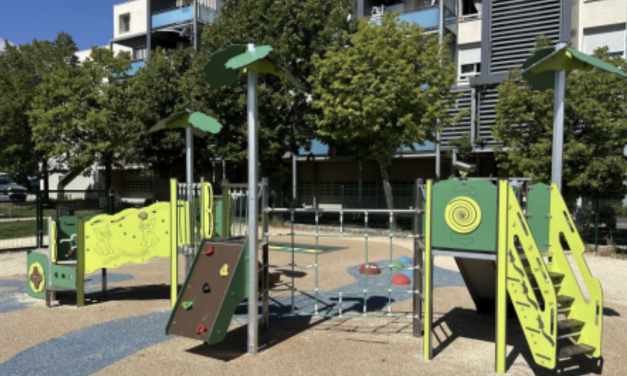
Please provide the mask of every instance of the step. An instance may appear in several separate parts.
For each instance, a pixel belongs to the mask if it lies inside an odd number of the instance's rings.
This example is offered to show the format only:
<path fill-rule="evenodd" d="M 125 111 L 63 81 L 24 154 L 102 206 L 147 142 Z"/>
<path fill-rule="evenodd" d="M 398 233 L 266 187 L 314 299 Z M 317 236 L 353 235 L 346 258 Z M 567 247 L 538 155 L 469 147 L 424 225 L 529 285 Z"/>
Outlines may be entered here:
<path fill-rule="evenodd" d="M 541 257 L 545 258 L 553 256 L 552 255 L 552 253 L 550 252 L 540 252 Z M 519 254 L 518 254 L 521 261 L 527 260 L 527 257 L 525 253 L 520 253 L 519 251 Z"/>
<path fill-rule="evenodd" d="M 572 297 L 563 295 L 559 295 L 558 297 L 557 295 L 557 303 L 561 305 L 566 304 L 572 303 L 575 300 Z"/>
<path fill-rule="evenodd" d="M 585 323 L 581 321 L 574 319 L 568 319 L 564 320 L 558 321 L 558 339 L 562 339 L 577 336 L 581 334 L 581 330 Z"/>
<path fill-rule="evenodd" d="M 595 351 L 595 348 L 590 346 L 575 344 L 561 348 L 558 354 L 559 359 L 569 358 L 578 355 L 585 354 L 589 354 Z"/>
<path fill-rule="evenodd" d="M 564 276 L 564 274 L 556 272 L 549 271 L 549 277 L 554 280 L 557 279 L 562 279 Z"/>

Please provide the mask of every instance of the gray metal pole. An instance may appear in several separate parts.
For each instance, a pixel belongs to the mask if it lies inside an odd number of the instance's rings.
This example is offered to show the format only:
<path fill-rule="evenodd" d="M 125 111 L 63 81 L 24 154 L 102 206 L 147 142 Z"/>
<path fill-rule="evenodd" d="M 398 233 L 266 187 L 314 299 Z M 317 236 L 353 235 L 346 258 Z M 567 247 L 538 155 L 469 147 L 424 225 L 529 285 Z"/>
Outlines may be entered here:
<path fill-rule="evenodd" d="M 257 248 L 258 244 L 258 200 L 257 196 L 258 180 L 258 159 L 257 94 L 257 85 L 258 73 L 250 68 L 248 74 L 248 174 L 248 179 L 249 201 L 248 205 L 249 215 L 248 233 L 249 253 L 249 287 L 248 310 L 248 354 L 256 354 L 258 351 L 258 252 Z M 248 51 L 255 51 L 255 45 L 253 44 L 248 44 Z"/>
<path fill-rule="evenodd" d="M 414 215 L 416 216 L 414 234 L 417 236 L 414 240 L 414 256 L 413 264 L 414 268 L 413 273 L 414 284 L 413 305 L 413 313 L 414 317 L 413 324 L 413 333 L 414 337 L 422 337 L 422 308 L 423 286 L 423 249 L 421 246 L 421 242 L 424 238 L 417 235 L 423 235 L 423 222 L 424 214 L 420 213 Z M 422 191 L 423 183 L 422 179 L 416 179 L 415 209 L 423 209 L 422 205 L 423 199 Z"/>
<path fill-rule="evenodd" d="M 292 167 L 293 171 L 292 176 L 292 195 L 294 202 L 296 201 L 297 197 L 297 155 L 293 153 L 292 154 Z"/>
<path fill-rule="evenodd" d="M 199 51 L 198 34 L 198 0 L 194 0 L 193 3 L 193 47 L 195 51 Z"/>
<path fill-rule="evenodd" d="M 152 44 L 152 10 L 151 1 L 153 0 L 147 0 L 146 3 L 147 4 L 146 9 L 146 14 L 147 18 L 146 20 L 147 24 L 146 39 L 146 60 L 150 59 L 150 55 Z"/>
<path fill-rule="evenodd" d="M 559 190 L 562 191 L 562 167 L 564 128 L 564 112 L 565 94 L 566 72 L 563 70 L 555 72 L 555 89 L 554 108 L 553 135 L 552 166 L 551 177 L 552 183 L 555 183 Z M 562 49 L 567 44 L 563 43 L 558 43 L 555 49 Z"/>
<path fill-rule="evenodd" d="M 192 214 L 192 185 L 194 180 L 193 175 L 193 161 L 194 157 L 193 146 L 193 135 L 192 130 L 189 125 L 186 129 L 186 172 L 187 194 L 187 199 L 189 203 L 189 208 L 190 224 L 193 224 L 192 219 L 193 215 Z M 191 266 L 191 260 L 192 244 L 188 244 L 187 246 L 191 251 L 185 253 L 185 270 L 187 274 Z M 188 229 L 191 234 L 192 229 Z M 193 239 L 189 240 L 193 243 Z"/>

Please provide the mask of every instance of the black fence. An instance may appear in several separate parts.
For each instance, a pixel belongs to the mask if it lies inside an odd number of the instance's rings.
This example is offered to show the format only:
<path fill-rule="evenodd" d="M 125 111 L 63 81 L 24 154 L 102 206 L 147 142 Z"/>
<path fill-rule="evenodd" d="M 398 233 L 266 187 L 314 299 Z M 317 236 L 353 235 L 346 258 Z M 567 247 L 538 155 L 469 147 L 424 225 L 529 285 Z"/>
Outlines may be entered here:
<path fill-rule="evenodd" d="M 0 251 L 33 249 L 47 246 L 48 228 L 46 217 L 56 218 L 65 215 L 94 215 L 104 213 L 115 213 L 114 191 L 75 190 L 65 190 L 63 191 L 50 191 L 46 194 L 42 191 L 0 191 Z"/>

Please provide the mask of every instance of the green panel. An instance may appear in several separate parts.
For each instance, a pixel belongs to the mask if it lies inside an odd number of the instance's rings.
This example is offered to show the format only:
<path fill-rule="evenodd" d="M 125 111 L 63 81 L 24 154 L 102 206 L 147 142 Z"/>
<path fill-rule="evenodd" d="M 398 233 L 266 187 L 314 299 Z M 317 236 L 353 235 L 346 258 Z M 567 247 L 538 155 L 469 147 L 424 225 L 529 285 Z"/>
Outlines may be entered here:
<path fill-rule="evenodd" d="M 52 282 L 52 286 L 68 288 L 75 289 L 77 285 L 77 279 L 76 266 L 70 266 L 52 264 L 52 272 L 50 275 Z"/>
<path fill-rule="evenodd" d="M 223 214 L 223 203 L 222 199 L 216 199 L 214 213 L 215 217 L 214 224 L 214 231 L 215 237 L 219 238 L 224 237 L 228 237 L 232 234 L 222 234 Z M 231 200 L 231 207 L 229 213 L 229 229 L 233 223 L 235 206 L 235 201 Z"/>
<path fill-rule="evenodd" d="M 244 247 L 244 251 L 240 257 L 228 289 L 224 298 L 214 325 L 211 329 L 209 340 L 206 342 L 209 344 L 215 344 L 221 342 L 224 338 L 227 332 L 233 316 L 237 308 L 242 301 L 248 298 L 249 294 L 248 288 L 249 274 L 248 270 L 249 258 L 249 243 L 247 238 Z"/>
<path fill-rule="evenodd" d="M 527 196 L 527 222 L 535 240 L 537 245 L 541 252 L 547 252 L 549 249 L 549 238 L 550 222 L 549 218 L 551 207 L 551 193 L 547 185 L 541 183 L 530 187 Z"/>
<path fill-rule="evenodd" d="M 45 287 L 48 282 L 49 275 L 48 270 L 48 258 L 44 253 L 32 252 L 27 255 L 27 292 L 30 297 L 41 299 L 45 299 Z"/>
<path fill-rule="evenodd" d="M 226 63 L 232 58 L 247 51 L 247 45 L 241 44 L 239 45 L 231 45 L 217 52 L 210 56 L 209 60 L 203 69 L 205 76 L 206 83 L 213 89 L 217 89 L 224 86 L 233 86 L 238 80 L 240 72 L 237 70 L 226 68 Z"/>
<path fill-rule="evenodd" d="M 76 239 L 77 229 L 77 220 L 78 216 L 64 216 L 57 221 L 58 235 L 57 233 L 58 247 L 56 262 L 63 261 L 76 261 L 76 257 L 77 253 L 76 249 L 70 253 L 70 249 L 77 245 Z M 80 216 L 88 221 L 94 216 L 92 215 Z M 73 241 L 67 242 L 70 238 Z"/>
<path fill-rule="evenodd" d="M 497 187 L 493 183 L 483 180 L 444 180 L 433 185 L 432 231 L 433 235 L 432 247 L 465 251 L 496 252 L 497 203 Z M 478 205 L 479 212 L 473 209 L 471 214 L 477 218 L 477 227 L 466 233 L 453 230 L 449 225 L 445 217 L 448 205 L 457 199 L 470 199 Z"/>

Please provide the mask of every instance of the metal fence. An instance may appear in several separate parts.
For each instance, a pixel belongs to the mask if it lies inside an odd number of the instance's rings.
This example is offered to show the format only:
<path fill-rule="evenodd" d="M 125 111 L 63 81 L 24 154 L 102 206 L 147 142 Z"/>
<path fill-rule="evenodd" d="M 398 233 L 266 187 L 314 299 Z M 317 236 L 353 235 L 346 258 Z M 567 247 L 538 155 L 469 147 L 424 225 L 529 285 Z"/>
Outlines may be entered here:
<path fill-rule="evenodd" d="M 50 190 L 47 194 L 42 191 L 30 191 L 17 193 L 5 191 L 0 192 L 0 251 L 33 249 L 47 246 L 47 227 L 45 222 L 47 217 L 57 218 L 64 215 L 96 215 L 102 213 L 113 213 L 122 209 L 124 205 L 115 205 L 114 200 L 114 191 L 76 190 L 66 190 L 62 191 Z"/>
<path fill-rule="evenodd" d="M 599 198 L 583 199 L 580 206 L 574 210 L 575 221 L 582 239 L 596 251 L 601 250 L 608 250 L 614 252 L 623 252 L 627 251 L 627 207 L 624 195 L 617 194 L 604 198 Z"/>

